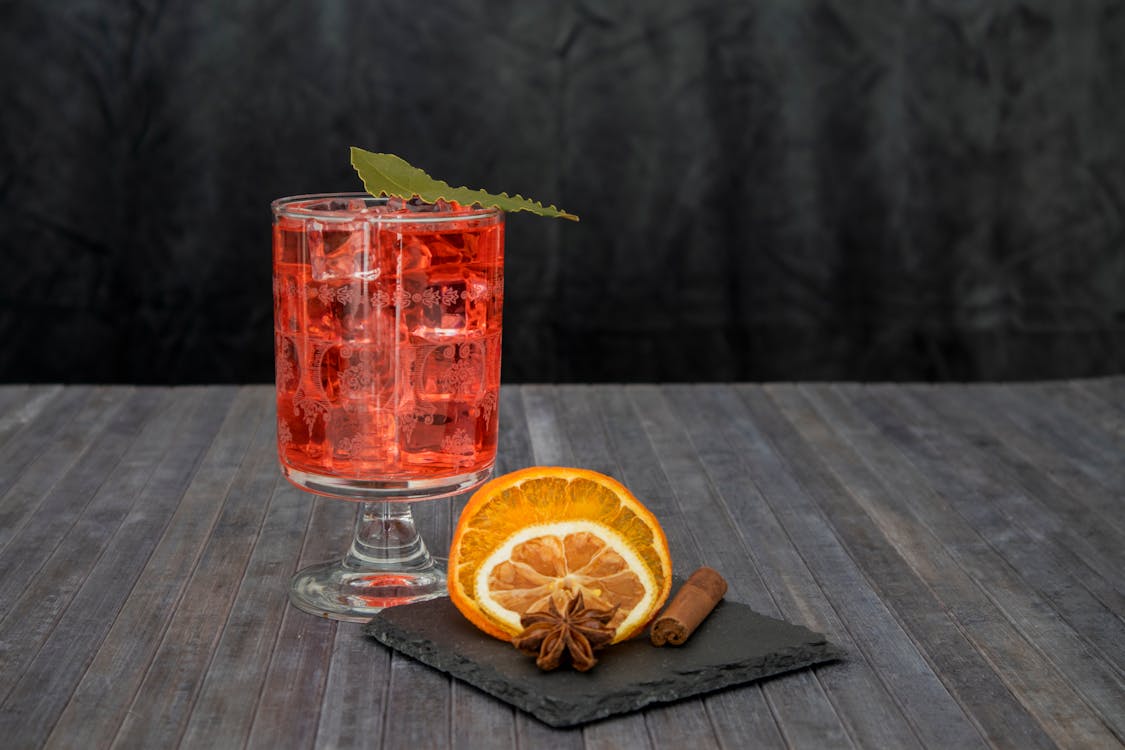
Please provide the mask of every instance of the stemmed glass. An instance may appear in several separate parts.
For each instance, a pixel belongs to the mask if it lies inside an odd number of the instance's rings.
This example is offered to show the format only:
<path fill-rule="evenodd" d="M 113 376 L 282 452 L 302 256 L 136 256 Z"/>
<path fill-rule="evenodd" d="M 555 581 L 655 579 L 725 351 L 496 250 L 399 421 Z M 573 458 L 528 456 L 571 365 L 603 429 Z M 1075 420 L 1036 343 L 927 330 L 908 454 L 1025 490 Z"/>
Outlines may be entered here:
<path fill-rule="evenodd" d="M 342 559 L 297 571 L 290 582 L 290 601 L 302 610 L 340 620 L 364 621 L 384 607 L 432 598 L 447 593 L 442 561 L 432 556 L 415 526 L 409 503 L 449 496 L 475 488 L 491 474 L 497 442 L 503 276 L 504 224 L 501 210 L 346 193 L 298 196 L 274 200 L 274 314 L 279 457 L 284 475 L 298 487 L 317 494 L 361 502 L 352 543 Z"/>

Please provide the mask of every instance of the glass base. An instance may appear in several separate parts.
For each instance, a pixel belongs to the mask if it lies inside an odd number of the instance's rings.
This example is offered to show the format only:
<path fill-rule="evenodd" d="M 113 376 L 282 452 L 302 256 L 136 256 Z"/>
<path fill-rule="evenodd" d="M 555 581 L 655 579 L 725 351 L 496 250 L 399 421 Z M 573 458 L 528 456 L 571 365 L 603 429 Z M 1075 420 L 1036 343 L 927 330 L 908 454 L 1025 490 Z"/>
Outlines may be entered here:
<path fill-rule="evenodd" d="M 432 556 L 416 528 L 410 505 L 400 501 L 363 502 L 358 514 L 352 544 L 342 560 L 315 565 L 298 571 L 290 580 L 289 597 L 292 604 L 303 611 L 328 618 L 362 623 L 384 608 L 436 598 L 447 594 L 445 562 Z"/>
<path fill-rule="evenodd" d="M 430 558 L 430 567 L 422 570 L 386 572 L 351 569 L 342 561 L 311 566 L 300 571 L 291 578 L 289 593 L 291 604 L 304 611 L 322 617 L 353 622 L 366 622 L 376 613 L 384 608 L 428 600 L 447 595 L 447 587 L 444 560 Z"/>

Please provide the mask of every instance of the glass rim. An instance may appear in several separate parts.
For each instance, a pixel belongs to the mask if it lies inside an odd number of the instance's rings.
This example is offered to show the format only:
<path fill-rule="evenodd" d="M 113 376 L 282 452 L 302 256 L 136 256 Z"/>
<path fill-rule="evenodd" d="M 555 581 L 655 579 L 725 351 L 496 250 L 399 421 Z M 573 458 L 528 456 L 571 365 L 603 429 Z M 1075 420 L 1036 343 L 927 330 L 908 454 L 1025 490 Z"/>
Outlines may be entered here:
<path fill-rule="evenodd" d="M 388 201 L 387 197 L 377 197 L 365 192 L 332 192 L 295 195 L 278 198 L 271 202 L 271 210 L 276 217 L 303 219 L 314 219 L 330 223 L 347 223 L 362 221 L 384 224 L 426 224 L 470 221 L 502 216 L 503 211 L 497 207 L 465 208 L 454 213 L 439 211 L 394 216 L 347 209 L 333 210 L 304 208 L 294 204 L 335 199 L 365 199 L 373 201 Z"/>

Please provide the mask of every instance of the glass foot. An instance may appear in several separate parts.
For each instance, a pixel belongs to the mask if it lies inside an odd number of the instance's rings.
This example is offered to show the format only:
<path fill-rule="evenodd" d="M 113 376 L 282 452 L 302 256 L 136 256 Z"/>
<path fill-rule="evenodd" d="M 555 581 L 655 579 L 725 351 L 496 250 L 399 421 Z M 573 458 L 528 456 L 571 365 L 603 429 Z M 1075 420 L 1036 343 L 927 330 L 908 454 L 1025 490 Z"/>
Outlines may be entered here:
<path fill-rule="evenodd" d="M 297 572 L 290 581 L 289 597 L 292 604 L 303 611 L 327 618 L 363 623 L 384 608 L 436 598 L 447 594 L 445 561 L 431 556 L 415 527 L 409 504 L 397 502 L 363 503 L 357 519 L 355 535 L 350 548 L 342 560 L 310 566 Z"/>
<path fill-rule="evenodd" d="M 289 597 L 293 605 L 306 612 L 327 618 L 355 622 L 366 622 L 376 613 L 384 608 L 436 598 L 448 594 L 443 561 L 433 557 L 431 569 L 408 572 L 377 572 L 348 569 L 341 561 L 317 565 L 301 570 L 291 578 Z"/>

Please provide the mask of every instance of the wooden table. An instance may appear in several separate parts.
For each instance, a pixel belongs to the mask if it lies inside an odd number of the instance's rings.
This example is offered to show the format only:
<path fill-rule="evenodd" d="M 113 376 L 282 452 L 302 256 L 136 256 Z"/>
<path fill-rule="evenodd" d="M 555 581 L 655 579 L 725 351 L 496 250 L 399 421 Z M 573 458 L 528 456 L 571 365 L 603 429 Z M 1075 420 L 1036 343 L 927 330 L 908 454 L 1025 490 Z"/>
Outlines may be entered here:
<path fill-rule="evenodd" d="M 843 662 L 567 731 L 553 730 L 504 704 L 361 637 L 360 626 L 318 619 L 286 605 L 286 579 L 300 565 L 333 557 L 344 549 L 355 506 L 301 494 L 279 477 L 272 392 L 269 386 L 164 388 L 0 386 L 0 746 L 23 747 L 471 747 L 871 747 L 1119 747 L 1125 730 L 1125 377 L 1098 380 L 1020 385 L 943 386 L 835 385 L 506 386 L 503 390 L 500 472 L 532 464 L 579 465 L 621 478 L 662 519 L 679 573 L 709 563 L 729 577 L 731 599 L 825 633 L 849 652 Z M 418 513 L 426 538 L 446 545 L 462 500 L 422 503 Z"/>

